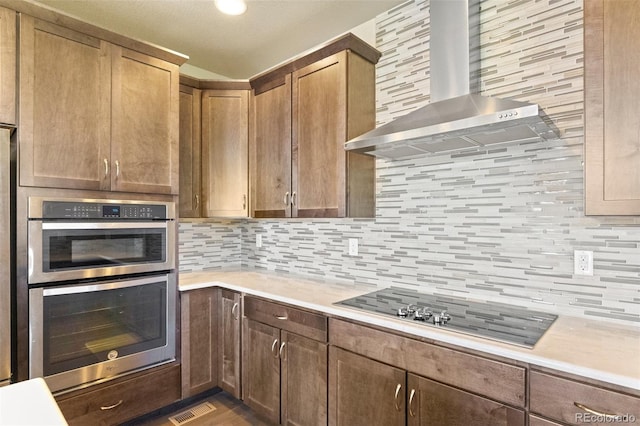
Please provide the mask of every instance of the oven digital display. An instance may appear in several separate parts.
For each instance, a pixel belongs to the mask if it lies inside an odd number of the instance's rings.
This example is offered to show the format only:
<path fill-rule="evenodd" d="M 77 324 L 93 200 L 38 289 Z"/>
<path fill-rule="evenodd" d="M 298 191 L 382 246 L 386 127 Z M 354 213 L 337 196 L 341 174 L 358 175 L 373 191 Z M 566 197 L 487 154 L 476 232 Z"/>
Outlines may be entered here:
<path fill-rule="evenodd" d="M 106 205 L 102 207 L 103 213 L 103 217 L 120 217 L 120 206 L 113 205 L 113 206 Z"/>

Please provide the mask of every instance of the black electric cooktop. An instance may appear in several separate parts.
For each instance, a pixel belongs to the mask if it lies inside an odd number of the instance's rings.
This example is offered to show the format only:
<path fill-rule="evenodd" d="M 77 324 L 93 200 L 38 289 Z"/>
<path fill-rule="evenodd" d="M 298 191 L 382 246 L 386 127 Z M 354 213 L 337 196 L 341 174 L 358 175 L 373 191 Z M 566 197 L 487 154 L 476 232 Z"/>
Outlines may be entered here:
<path fill-rule="evenodd" d="M 470 301 L 463 298 L 425 294 L 413 290 L 392 287 L 337 302 L 336 305 L 351 307 L 389 316 L 427 326 L 440 327 L 454 331 L 526 347 L 531 349 L 556 319 L 557 315 L 532 310 L 499 303 Z"/>

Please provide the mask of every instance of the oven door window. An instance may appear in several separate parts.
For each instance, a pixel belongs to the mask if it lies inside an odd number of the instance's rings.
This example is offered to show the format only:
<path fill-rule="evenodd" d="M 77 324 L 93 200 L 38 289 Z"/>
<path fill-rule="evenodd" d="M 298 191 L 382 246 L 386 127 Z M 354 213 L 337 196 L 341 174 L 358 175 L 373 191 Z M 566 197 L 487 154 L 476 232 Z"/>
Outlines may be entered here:
<path fill-rule="evenodd" d="M 51 295 L 43 297 L 43 371 L 46 376 L 133 354 L 139 353 L 167 345 L 167 282 L 162 280 L 148 284 L 122 288 Z"/>
<path fill-rule="evenodd" d="M 102 228 L 98 229 L 46 229 L 42 230 L 43 238 L 42 267 L 44 272 L 52 272 L 68 270 L 84 269 L 154 263 L 165 263 L 167 258 L 166 228 L 137 228 L 115 229 Z"/>

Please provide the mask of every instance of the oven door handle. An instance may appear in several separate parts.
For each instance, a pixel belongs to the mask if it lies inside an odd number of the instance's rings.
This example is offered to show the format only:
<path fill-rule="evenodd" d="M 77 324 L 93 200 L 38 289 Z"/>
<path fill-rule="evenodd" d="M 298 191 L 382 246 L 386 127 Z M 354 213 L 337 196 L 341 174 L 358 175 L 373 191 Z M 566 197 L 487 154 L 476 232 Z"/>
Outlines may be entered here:
<path fill-rule="evenodd" d="M 167 221 L 163 220 L 162 221 L 128 222 L 103 222 L 105 223 L 97 222 L 74 222 L 70 223 L 66 222 L 42 222 L 42 230 L 84 230 L 107 229 L 156 229 L 167 228 Z"/>
<path fill-rule="evenodd" d="M 110 290 L 132 287 L 149 284 L 157 282 L 168 282 L 168 277 L 167 273 L 162 275 L 156 275 L 152 277 L 129 280 L 107 282 L 101 283 L 94 283 L 82 285 L 77 285 L 60 287 L 46 288 L 43 289 L 43 296 L 50 296 L 74 294 Z"/>

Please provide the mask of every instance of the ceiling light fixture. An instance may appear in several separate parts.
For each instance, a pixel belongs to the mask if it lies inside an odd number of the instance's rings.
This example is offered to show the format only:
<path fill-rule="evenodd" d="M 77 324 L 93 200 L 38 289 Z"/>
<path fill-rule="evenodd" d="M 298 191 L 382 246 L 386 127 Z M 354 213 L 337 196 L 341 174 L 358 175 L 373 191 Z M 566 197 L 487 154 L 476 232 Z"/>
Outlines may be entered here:
<path fill-rule="evenodd" d="M 244 0 L 215 0 L 215 4 L 219 11 L 225 14 L 232 15 L 239 15 L 243 14 L 247 10 L 247 6 Z"/>

